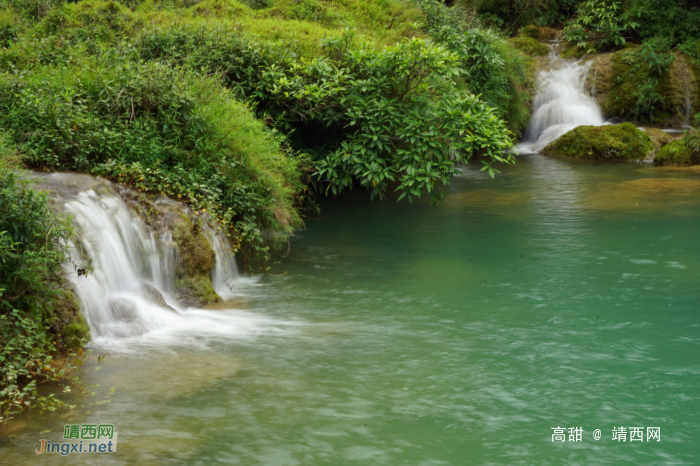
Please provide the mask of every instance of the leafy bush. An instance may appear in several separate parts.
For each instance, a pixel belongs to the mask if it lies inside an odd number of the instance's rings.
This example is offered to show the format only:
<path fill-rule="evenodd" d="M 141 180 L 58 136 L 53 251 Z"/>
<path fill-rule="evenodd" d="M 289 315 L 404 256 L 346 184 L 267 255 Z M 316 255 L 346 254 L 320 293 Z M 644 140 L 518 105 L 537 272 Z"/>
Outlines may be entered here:
<path fill-rule="evenodd" d="M 674 55 L 670 52 L 671 42 L 670 38 L 656 37 L 644 41 L 641 46 L 635 49 L 635 55 L 640 62 L 647 65 L 649 73 L 659 76 L 664 75 L 674 61 Z"/>
<path fill-rule="evenodd" d="M 700 128 L 695 127 L 685 132 L 683 139 L 684 144 L 692 151 L 693 151 L 696 156 L 700 156 Z M 696 115 L 696 120 L 700 119 Z"/>
<path fill-rule="evenodd" d="M 586 49 L 589 53 L 621 46 L 626 42 L 622 34 L 628 29 L 633 28 L 637 25 L 627 21 L 626 15 L 621 14 L 620 3 L 603 0 L 587 0 L 580 5 L 576 15 L 567 25 L 562 32 L 562 37 L 567 41 L 581 48 Z"/>
<path fill-rule="evenodd" d="M 658 104 L 662 104 L 665 98 L 656 92 L 658 81 L 654 79 L 647 79 L 642 82 L 634 92 L 632 96 L 636 99 L 635 104 L 635 118 L 639 119 L 640 117 L 652 121 L 654 120 L 654 114 Z"/>
<path fill-rule="evenodd" d="M 700 38 L 696 38 L 692 39 L 688 39 L 677 48 L 684 54 L 693 58 L 696 64 L 700 66 Z"/>
<path fill-rule="evenodd" d="M 53 396 L 37 396 L 35 383 L 46 380 L 62 381 L 65 371 L 53 365 L 52 360 L 58 349 L 67 349 L 86 342 L 81 339 L 70 341 L 62 334 L 64 322 L 81 322 L 75 306 L 71 309 L 72 293 L 66 289 L 62 272 L 62 264 L 67 258 L 66 243 L 71 232 L 69 220 L 51 212 L 48 207 L 46 194 L 35 191 L 15 171 L 13 162 L 16 158 L 4 140 L 0 137 L 0 422 L 34 403 L 44 409 L 53 410 L 62 403 Z"/>
<path fill-rule="evenodd" d="M 62 76 L 49 66 L 29 74 L 0 77 L 0 124 L 5 127 L 31 164 L 58 170 L 75 170 L 97 174 L 131 184 L 149 192 L 161 192 L 185 200 L 198 209 L 205 208 L 231 235 L 234 246 L 241 246 L 250 257 L 264 260 L 267 255 L 266 234 L 289 232 L 301 222 L 294 207 L 295 197 L 301 190 L 298 163 L 280 148 L 280 139 L 255 120 L 248 108 L 237 102 L 213 79 L 198 78 L 195 74 L 155 64 L 135 64 L 115 58 L 103 61 L 88 59 L 78 66 L 63 69 Z"/>
<path fill-rule="evenodd" d="M 456 7 L 449 9 L 436 0 L 416 0 L 426 14 L 426 31 L 439 43 L 458 56 L 460 60 L 460 66 L 466 72 L 463 78 L 470 90 L 496 109 L 498 116 L 506 121 L 512 132 L 518 135 L 525 126 L 530 116 L 529 103 L 534 93 L 534 61 L 500 38 L 496 32 L 473 27 L 475 24 L 469 15 L 453 13 Z"/>
<path fill-rule="evenodd" d="M 634 21 L 637 25 L 635 32 L 640 38 L 646 38 L 662 36 L 672 39 L 674 45 L 700 37 L 700 8 L 697 3 L 672 0 L 633 0 L 628 3 L 627 9 L 630 20 Z"/>

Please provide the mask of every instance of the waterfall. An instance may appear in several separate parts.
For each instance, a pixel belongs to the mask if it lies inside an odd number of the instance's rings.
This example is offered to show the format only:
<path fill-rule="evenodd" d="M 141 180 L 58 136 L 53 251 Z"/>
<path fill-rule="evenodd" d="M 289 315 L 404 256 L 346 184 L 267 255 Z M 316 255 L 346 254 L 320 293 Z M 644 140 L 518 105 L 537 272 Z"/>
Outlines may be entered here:
<path fill-rule="evenodd" d="M 686 78 L 685 85 L 685 104 L 684 127 L 689 128 L 692 126 L 691 121 L 691 99 L 690 86 Z"/>
<path fill-rule="evenodd" d="M 133 213 L 108 182 L 84 175 L 66 174 L 36 175 L 57 194 L 59 203 L 65 212 L 72 215 L 76 234 L 70 245 L 70 261 L 64 266 L 81 302 L 81 310 L 86 317 L 94 340 L 135 337 L 164 328 L 189 326 L 183 320 L 189 310 L 182 308 L 172 296 L 177 262 L 177 251 L 172 241 L 172 231 L 155 232 L 138 216 Z M 239 275 L 226 238 L 207 227 L 202 229 L 216 255 L 216 264 L 211 277 L 216 292 L 225 299 L 233 296 L 233 281 Z M 84 266 L 87 270 L 87 276 L 76 273 L 77 268 Z M 167 200 L 181 210 L 186 206 Z"/>
<path fill-rule="evenodd" d="M 581 60 L 559 58 L 552 48 L 545 67 L 537 75 L 539 92 L 534 101 L 534 108 L 530 123 L 525 133 L 524 140 L 518 146 L 519 152 L 538 152 L 550 143 L 575 127 L 583 125 L 598 126 L 605 124 L 602 113 L 594 98 L 585 91 L 585 79 L 591 65 L 591 61 L 585 62 Z"/>

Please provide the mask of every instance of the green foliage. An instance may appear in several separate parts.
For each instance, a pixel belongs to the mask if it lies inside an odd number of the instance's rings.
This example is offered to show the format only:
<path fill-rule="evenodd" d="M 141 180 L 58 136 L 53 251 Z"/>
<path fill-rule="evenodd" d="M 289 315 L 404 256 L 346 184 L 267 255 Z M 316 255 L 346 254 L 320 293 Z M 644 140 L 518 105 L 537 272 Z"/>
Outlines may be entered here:
<path fill-rule="evenodd" d="M 688 56 L 693 58 L 695 63 L 700 66 L 700 38 L 695 38 L 693 39 L 688 39 L 677 48 L 684 54 Z"/>
<path fill-rule="evenodd" d="M 35 383 L 47 380 L 62 381 L 66 371 L 52 365 L 52 360 L 58 349 L 78 346 L 85 343 L 90 336 L 76 339 L 63 334 L 64 322 L 79 319 L 77 313 L 71 316 L 61 306 L 72 295 L 63 287 L 62 264 L 67 259 L 66 243 L 71 232 L 69 220 L 51 212 L 48 207 L 46 194 L 35 191 L 15 171 L 15 157 L 3 137 L 0 141 L 0 422 L 33 404 L 52 411 L 62 403 L 53 396 L 37 396 Z"/>
<path fill-rule="evenodd" d="M 463 78 L 468 88 L 483 99 L 488 104 L 495 108 L 498 116 L 508 122 L 509 130 L 518 135 L 527 123 L 530 113 L 529 104 L 534 92 L 534 61 L 503 40 L 494 31 L 475 28 L 475 24 L 468 14 L 453 13 L 459 10 L 455 7 L 449 9 L 436 0 L 416 0 L 426 14 L 426 31 L 439 43 L 458 56 L 460 61 L 460 67 L 466 71 Z"/>
<path fill-rule="evenodd" d="M 635 98 L 634 113 L 636 119 L 643 119 L 653 121 L 654 119 L 656 107 L 663 102 L 665 98 L 656 92 L 658 85 L 658 81 L 654 79 L 646 79 L 641 83 L 633 93 L 633 97 Z"/>
<path fill-rule="evenodd" d="M 696 159 L 700 158 L 700 128 L 695 127 L 685 132 L 683 139 L 683 142 L 686 146 L 689 149 L 693 152 Z M 700 119 L 696 114 L 696 121 Z"/>
<path fill-rule="evenodd" d="M 646 65 L 650 75 L 660 76 L 667 72 L 674 60 L 674 56 L 670 51 L 671 41 L 669 38 L 659 37 L 654 37 L 643 42 L 641 46 L 636 48 L 633 56 L 638 62 Z M 638 65 L 636 64 L 633 59 L 633 64 Z"/>
<path fill-rule="evenodd" d="M 700 6 L 696 1 L 658 0 L 630 0 L 627 6 L 628 17 L 637 24 L 636 33 L 641 39 L 660 36 L 670 38 L 674 45 L 695 39 L 700 38 Z"/>
<path fill-rule="evenodd" d="M 490 25 L 506 30 L 515 30 L 525 25 L 550 26 L 559 26 L 568 20 L 576 11 L 582 0 L 515 0 L 511 1 L 495 0 L 455 0 L 455 4 L 469 7 L 477 11 L 481 20 Z"/>
<path fill-rule="evenodd" d="M 562 36 L 567 42 L 586 49 L 588 53 L 622 46 L 625 42 L 623 34 L 626 30 L 635 28 L 636 24 L 627 20 L 626 15 L 622 14 L 620 3 L 606 0 L 587 0 L 580 5 L 576 15 L 567 25 L 562 32 Z"/>
<path fill-rule="evenodd" d="M 544 155 L 570 157 L 592 160 L 618 160 L 643 159 L 654 150 L 654 145 L 650 137 L 630 123 L 624 123 L 619 125 L 589 126 L 580 126 L 568 132 L 547 146 L 543 151 Z"/>
<path fill-rule="evenodd" d="M 114 58 L 102 61 L 88 59 L 78 66 L 63 69 L 63 75 L 50 67 L 22 75 L 7 75 L 0 79 L 0 124 L 8 129 L 30 164 L 58 170 L 76 170 L 100 175 L 129 184 L 148 192 L 160 192 L 184 200 L 197 209 L 206 208 L 215 220 L 230 233 L 234 247 L 241 246 L 249 257 L 264 260 L 267 254 L 265 231 L 287 233 L 299 224 L 299 217 L 293 206 L 296 194 L 301 190 L 297 161 L 280 149 L 280 138 L 255 120 L 247 107 L 237 102 L 213 79 L 201 78 L 192 73 L 156 64 L 134 64 Z"/>

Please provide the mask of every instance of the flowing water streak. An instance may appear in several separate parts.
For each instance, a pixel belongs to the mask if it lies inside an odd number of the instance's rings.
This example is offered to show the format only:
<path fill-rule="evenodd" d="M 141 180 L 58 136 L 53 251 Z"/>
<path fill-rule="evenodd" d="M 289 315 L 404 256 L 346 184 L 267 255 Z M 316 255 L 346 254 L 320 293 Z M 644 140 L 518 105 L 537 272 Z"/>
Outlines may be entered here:
<path fill-rule="evenodd" d="M 579 60 L 558 58 L 553 49 L 547 60 L 545 68 L 538 73 L 539 92 L 534 101 L 534 111 L 523 141 L 518 147 L 519 152 L 537 152 L 542 150 L 550 143 L 575 127 L 583 125 L 598 126 L 605 124 L 602 113 L 596 101 L 585 90 L 585 80 L 592 62 Z"/>
<path fill-rule="evenodd" d="M 63 192 L 64 210 L 72 215 L 78 238 L 71 245 L 71 262 L 65 266 L 79 297 L 94 340 L 135 337 L 160 329 L 192 327 L 191 315 L 198 315 L 200 319 L 206 311 L 184 310 L 170 294 L 174 288 L 177 251 L 172 242 L 172 231 L 166 230 L 157 236 L 140 218 L 134 217 L 128 207 L 106 182 L 100 188 L 90 189 L 67 196 Z M 238 276 L 234 257 L 228 252 L 230 248 L 224 236 L 208 228 L 203 230 L 215 253 L 216 265 L 212 275 L 212 282 L 216 291 L 225 299 L 233 296 L 233 282 Z M 75 265 L 88 265 L 88 277 L 80 276 L 75 272 Z M 153 294 L 160 293 L 171 309 L 154 303 Z M 53 174 L 52 180 L 68 179 L 77 175 Z M 213 322 L 198 322 L 204 326 L 212 326 Z"/>

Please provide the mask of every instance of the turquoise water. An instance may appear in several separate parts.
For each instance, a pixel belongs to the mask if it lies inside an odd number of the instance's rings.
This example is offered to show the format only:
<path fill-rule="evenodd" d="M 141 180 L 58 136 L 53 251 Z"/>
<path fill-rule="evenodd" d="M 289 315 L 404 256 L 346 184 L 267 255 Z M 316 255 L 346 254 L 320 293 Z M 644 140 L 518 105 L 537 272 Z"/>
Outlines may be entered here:
<path fill-rule="evenodd" d="M 281 465 L 512 465 L 697 464 L 700 460 L 700 320 L 698 316 L 700 265 L 700 172 L 658 169 L 646 165 L 573 163 L 529 154 L 494 179 L 470 168 L 452 184 L 448 203 L 432 208 L 428 202 L 372 202 L 360 191 L 322 205 L 322 216 L 306 218 L 306 228 L 292 240 L 290 250 L 275 257 L 271 276 L 242 281 L 239 298 L 211 312 L 240 322 L 238 332 L 179 331 L 97 349 L 79 374 L 95 394 L 69 397 L 76 409 L 39 417 L 35 412 L 20 418 L 0 442 L 0 464 Z M 40 430 L 62 432 L 64 423 L 114 422 L 119 435 L 118 454 L 86 457 L 35 455 Z M 661 442 L 611 441 L 613 427 L 660 427 Z M 582 442 L 552 442 L 552 427 L 583 427 Z M 594 441 L 593 429 L 601 429 L 603 438 Z M 95 355 L 108 355 L 98 364 Z"/>

